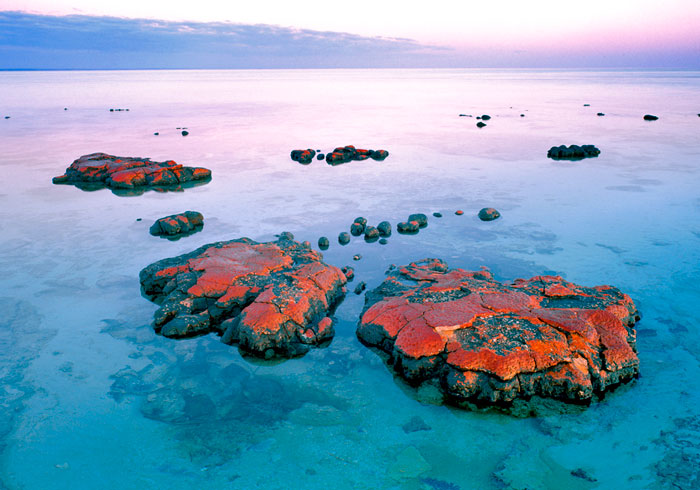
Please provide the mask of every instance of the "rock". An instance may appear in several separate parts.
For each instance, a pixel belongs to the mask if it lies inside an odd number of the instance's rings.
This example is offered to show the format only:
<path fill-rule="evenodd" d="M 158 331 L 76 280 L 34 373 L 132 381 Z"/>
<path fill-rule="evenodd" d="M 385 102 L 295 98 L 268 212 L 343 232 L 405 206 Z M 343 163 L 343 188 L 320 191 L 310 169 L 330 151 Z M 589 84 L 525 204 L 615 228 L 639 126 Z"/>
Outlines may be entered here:
<path fill-rule="evenodd" d="M 402 425 L 402 430 L 407 434 L 420 431 L 428 431 L 433 429 L 419 416 L 413 416 L 409 421 Z"/>
<path fill-rule="evenodd" d="M 367 219 L 363 217 L 356 217 L 353 222 L 361 224 L 364 227 L 367 223 Z"/>
<path fill-rule="evenodd" d="M 481 121 L 480 121 L 476 123 L 476 125 L 478 128 L 482 128 L 486 126 L 486 124 Z"/>
<path fill-rule="evenodd" d="M 597 116 L 605 116 L 605 114 L 601 112 L 599 112 L 598 111 Z"/>
<path fill-rule="evenodd" d="M 201 230 L 203 226 L 203 215 L 195 211 L 186 211 L 186 212 L 172 215 L 158 219 L 150 228 L 150 234 L 156 236 L 179 237 L 191 234 Z"/>
<path fill-rule="evenodd" d="M 478 216 L 482 221 L 491 221 L 496 219 L 500 217 L 500 212 L 493 208 L 484 208 L 479 211 Z"/>
<path fill-rule="evenodd" d="M 408 220 L 409 222 L 414 221 L 418 223 L 420 228 L 425 228 L 428 224 L 427 217 L 425 214 L 421 213 L 415 213 L 417 214 L 413 214 L 409 215 Z"/>
<path fill-rule="evenodd" d="M 316 152 L 312 149 L 307 149 L 305 150 L 293 150 L 290 154 L 291 159 L 301 164 L 310 164 L 316 154 Z"/>
<path fill-rule="evenodd" d="M 587 473 L 583 468 L 578 468 L 576 469 L 575 469 L 570 472 L 572 476 L 585 480 L 589 482 L 595 482 L 598 480 Z"/>
<path fill-rule="evenodd" d="M 420 227 L 418 221 L 409 221 L 407 222 L 401 222 L 397 224 L 397 231 L 401 234 L 410 234 L 417 233 Z"/>
<path fill-rule="evenodd" d="M 520 114 L 520 117 L 525 117 L 525 114 Z"/>
<path fill-rule="evenodd" d="M 639 318 L 634 304 L 628 296 L 612 286 L 581 287 L 556 276 L 538 276 L 527 280 L 519 279 L 510 284 L 496 282 L 488 271 L 471 272 L 459 269 L 450 270 L 442 260 L 427 259 L 390 269 L 384 282 L 367 294 L 357 334 L 362 343 L 389 354 L 388 362 L 399 375 L 415 386 L 425 381 L 439 386 L 450 401 L 507 406 L 517 399 L 528 399 L 533 396 L 558 399 L 568 402 L 587 403 L 597 394 L 636 377 L 639 371 L 639 361 L 636 354 L 634 324 Z"/>
<path fill-rule="evenodd" d="M 353 280 L 354 278 L 354 268 L 350 266 L 346 266 L 342 268 L 341 269 L 341 270 L 346 277 L 347 281 L 349 282 Z"/>
<path fill-rule="evenodd" d="M 389 155 L 389 152 L 385 150 L 370 150 L 370 155 L 369 153 L 370 158 L 371 158 L 376 161 L 382 161 L 386 159 Z"/>
<path fill-rule="evenodd" d="M 277 235 L 276 236 L 276 237 L 281 238 L 288 240 L 294 240 L 294 236 L 291 232 L 285 231 Z"/>
<path fill-rule="evenodd" d="M 6 120 L 11 118 L 11 116 L 4 116 L 4 120 L 5 118 Z"/>
<path fill-rule="evenodd" d="M 464 114 L 459 114 L 459 117 L 473 117 L 472 115 Z"/>
<path fill-rule="evenodd" d="M 362 224 L 357 222 L 353 222 L 355 223 L 352 223 L 350 228 L 350 232 L 352 236 L 358 236 L 362 235 L 365 229 L 365 225 Z"/>
<path fill-rule="evenodd" d="M 363 280 L 362 282 L 358 283 L 354 290 L 354 293 L 357 295 L 361 294 L 366 288 L 366 284 Z"/>
<path fill-rule="evenodd" d="M 159 135 L 159 132 L 154 132 L 153 134 L 157 136 Z"/>
<path fill-rule="evenodd" d="M 382 237 L 387 237 L 391 236 L 392 232 L 392 227 L 389 221 L 382 221 L 377 225 L 377 229 L 379 233 Z"/>
<path fill-rule="evenodd" d="M 387 475 L 391 478 L 398 481 L 407 480 L 411 480 L 428 471 L 433 467 L 426 461 L 417 448 L 413 446 L 409 446 L 399 453 L 393 463 L 387 468 Z"/>
<path fill-rule="evenodd" d="M 492 116 L 488 115 L 485 114 L 481 116 L 481 119 L 485 121 L 490 120 Z"/>
<path fill-rule="evenodd" d="M 365 241 L 372 242 L 378 240 L 380 236 L 380 233 L 378 229 L 373 226 L 366 226 L 364 232 L 364 237 Z"/>
<path fill-rule="evenodd" d="M 658 120 L 658 116 L 648 114 L 643 116 L 643 119 L 647 121 L 653 121 Z"/>
<path fill-rule="evenodd" d="M 343 297 L 346 278 L 339 268 L 322 263 L 320 254 L 286 237 L 282 237 L 274 242 L 258 243 L 246 238 L 209 244 L 181 256 L 161 260 L 150 265 L 141 271 L 139 276 L 143 295 L 160 305 L 154 316 L 154 330 L 164 336 L 174 338 L 190 337 L 214 332 L 222 336 L 223 343 L 232 344 L 237 343 L 241 349 L 260 357 L 291 357 L 304 354 L 311 345 L 318 345 L 333 337 L 333 329 L 326 318 Z"/>
<path fill-rule="evenodd" d="M 385 238 L 381 238 L 378 243 L 382 245 L 386 245 L 388 242 L 389 241 Z"/>
<path fill-rule="evenodd" d="M 441 218 L 443 216 L 442 213 L 438 212 L 436 212 L 432 213 L 433 216 L 437 218 Z"/>
<path fill-rule="evenodd" d="M 464 214 L 464 211 L 462 210 L 456 210 L 455 212 L 455 216 L 456 215 L 460 216 Z"/>
<path fill-rule="evenodd" d="M 353 256 L 353 260 L 356 261 L 357 261 L 361 260 L 362 256 L 361 254 L 357 254 Z"/>
<path fill-rule="evenodd" d="M 590 107 L 590 104 L 586 103 L 587 104 L 583 104 L 584 107 Z"/>
<path fill-rule="evenodd" d="M 350 241 L 351 240 L 351 236 L 348 232 L 343 232 L 339 234 L 338 239 L 339 244 L 343 245 L 347 245 Z"/>
<path fill-rule="evenodd" d="M 317 159 L 317 160 L 321 161 L 324 160 L 325 156 L 324 154 L 319 152 L 316 157 Z"/>
<path fill-rule="evenodd" d="M 318 241 L 318 245 L 321 250 L 326 250 L 329 248 L 330 244 L 329 239 L 326 237 L 320 237 Z"/>
<path fill-rule="evenodd" d="M 182 136 L 185 136 L 189 135 L 189 131 L 185 130 L 182 130 L 181 133 Z"/>
<path fill-rule="evenodd" d="M 114 156 L 103 153 L 94 153 L 81 157 L 73 162 L 66 170 L 64 175 L 53 178 L 53 184 L 71 184 L 82 189 L 90 190 L 107 187 L 118 193 L 130 193 L 143 192 L 148 189 L 169 190 L 182 190 L 182 186 L 208 182 L 211 177 L 211 170 L 204 168 L 179 166 L 175 161 L 156 162 L 146 158 L 122 157 Z"/>
<path fill-rule="evenodd" d="M 547 153 L 547 157 L 557 160 L 578 160 L 591 157 L 596 157 L 600 154 L 600 150 L 593 145 L 572 145 L 568 147 L 562 145 L 557 147 L 551 147 Z"/>

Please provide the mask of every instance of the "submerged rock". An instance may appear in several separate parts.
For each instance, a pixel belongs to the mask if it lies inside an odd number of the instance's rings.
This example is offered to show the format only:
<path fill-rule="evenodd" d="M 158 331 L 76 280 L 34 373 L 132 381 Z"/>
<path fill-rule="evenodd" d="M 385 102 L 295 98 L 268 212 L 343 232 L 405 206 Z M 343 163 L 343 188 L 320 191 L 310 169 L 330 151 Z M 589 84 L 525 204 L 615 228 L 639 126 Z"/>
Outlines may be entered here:
<path fill-rule="evenodd" d="M 564 159 L 569 160 L 578 160 L 591 157 L 596 157 L 600 154 L 600 150 L 593 145 L 572 145 L 568 147 L 563 145 L 556 147 L 551 147 L 546 156 L 555 160 L 560 160 Z"/>
<path fill-rule="evenodd" d="M 366 293 L 365 306 L 357 330 L 358 337 L 365 344 L 388 354 L 390 364 L 409 383 L 417 385 L 427 381 L 436 383 L 446 396 L 457 403 L 510 404 L 517 399 L 528 399 L 533 396 L 583 403 L 617 384 L 633 379 L 638 375 L 639 363 L 636 353 L 634 324 L 639 318 L 634 304 L 628 296 L 612 286 L 581 287 L 556 276 L 539 276 L 507 284 L 498 282 L 486 271 L 472 272 L 459 269 L 450 270 L 442 260 L 426 259 L 403 267 L 389 269 L 387 279 L 376 289 Z"/>
<path fill-rule="evenodd" d="M 658 116 L 648 114 L 643 116 L 643 119 L 647 121 L 654 121 L 659 119 Z"/>
<path fill-rule="evenodd" d="M 339 234 L 338 239 L 339 244 L 343 245 L 347 245 L 351 240 L 351 236 L 348 232 L 343 232 Z"/>
<path fill-rule="evenodd" d="M 246 238 L 209 244 L 181 256 L 161 260 L 150 265 L 140 272 L 142 291 L 145 296 L 160 305 L 154 316 L 154 330 L 164 336 L 174 338 L 190 337 L 214 332 L 222 336 L 222 341 L 228 344 L 238 343 L 241 349 L 260 357 L 270 358 L 275 356 L 290 357 L 300 355 L 308 351 L 310 345 L 317 345 L 332 338 L 334 334 L 329 315 L 344 295 L 345 276 L 340 269 L 322 262 L 320 254 L 284 236 L 274 242 L 258 243 Z"/>
<path fill-rule="evenodd" d="M 149 233 L 156 236 L 162 236 L 177 237 L 187 235 L 201 230 L 203 226 L 203 215 L 195 211 L 186 211 L 186 212 L 172 215 L 158 219 L 150 228 Z"/>
<path fill-rule="evenodd" d="M 478 216 L 482 221 L 491 221 L 497 219 L 501 216 L 499 211 L 493 208 L 484 208 L 479 211 Z"/>
<path fill-rule="evenodd" d="M 139 193 L 148 189 L 163 190 L 181 190 L 184 185 L 191 185 L 208 182 L 211 177 L 211 170 L 204 168 L 182 166 L 173 161 L 156 162 L 146 158 L 113 156 L 103 153 L 94 153 L 82 156 L 71 164 L 66 170 L 64 175 L 53 178 L 53 184 L 71 184 L 82 189 L 91 190 L 107 187 L 118 193 Z"/>

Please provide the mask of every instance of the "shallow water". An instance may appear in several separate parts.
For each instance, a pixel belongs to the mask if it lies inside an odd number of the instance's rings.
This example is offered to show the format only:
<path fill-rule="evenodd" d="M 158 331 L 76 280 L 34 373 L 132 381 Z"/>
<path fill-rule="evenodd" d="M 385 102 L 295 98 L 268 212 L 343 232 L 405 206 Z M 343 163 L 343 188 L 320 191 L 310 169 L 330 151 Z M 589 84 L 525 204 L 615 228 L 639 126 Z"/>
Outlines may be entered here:
<path fill-rule="evenodd" d="M 0 348 L 0 488 L 326 488 L 330 481 L 341 488 L 475 489 L 696 488 L 700 485 L 700 360 L 698 324 L 700 265 L 700 72 L 570 72 L 449 70 L 0 72 L 0 165 L 5 184 L 0 191 Z M 437 255 L 456 268 L 488 267 L 501 281 L 553 272 L 582 285 L 613 284 L 632 296 L 644 318 L 637 324 L 641 377 L 586 409 L 522 419 L 494 412 L 470 412 L 433 404 L 434 393 L 413 390 L 394 378 L 378 356 L 358 343 L 354 331 L 364 298 L 350 292 L 336 312 L 336 339 L 302 358 L 272 365 L 252 362 L 213 336 L 177 341 L 157 337 L 149 326 L 156 306 L 139 295 L 138 272 L 153 261 L 187 252 L 206 243 L 245 236 L 264 242 L 285 229 L 314 244 L 322 234 L 332 239 L 326 262 L 356 267 L 356 280 L 377 286 L 388 266 Z M 120 197 L 107 190 L 91 192 L 50 184 L 77 156 L 98 151 L 208 167 L 214 172 L 211 183 L 182 192 Z M 386 246 L 357 239 L 342 248 L 335 239 L 358 216 L 397 223 L 412 212 L 444 214 L 415 236 L 393 234 Z M 304 167 L 289 160 L 290 149 L 311 147 L 326 150 L 345 144 L 389 150 L 390 158 L 331 167 L 317 161 Z M 148 235 L 153 220 L 189 208 L 205 214 L 204 231 L 173 242 Z M 571 163 L 546 159 L 547 148 L 561 144 L 594 144 L 602 150 L 600 157 Z M 500 209 L 502 219 L 482 224 L 475 215 L 485 205 Z M 492 115 L 485 129 L 459 114 Z M 647 112 L 661 117 L 655 123 L 641 120 Z"/>

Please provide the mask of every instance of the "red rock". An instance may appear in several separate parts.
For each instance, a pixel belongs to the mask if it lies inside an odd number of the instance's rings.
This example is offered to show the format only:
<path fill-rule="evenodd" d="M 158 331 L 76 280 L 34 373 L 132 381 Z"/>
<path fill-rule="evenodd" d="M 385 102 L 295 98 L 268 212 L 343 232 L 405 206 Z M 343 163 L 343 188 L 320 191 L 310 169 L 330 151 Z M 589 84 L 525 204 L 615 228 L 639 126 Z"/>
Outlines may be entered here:
<path fill-rule="evenodd" d="M 365 307 L 356 333 L 361 341 L 388 354 L 389 362 L 400 375 L 413 385 L 428 382 L 438 384 L 448 398 L 458 403 L 509 404 L 516 399 L 528 399 L 534 396 L 554 398 L 570 402 L 587 402 L 610 387 L 638 376 L 639 362 L 636 354 L 634 325 L 638 316 L 631 298 L 612 286 L 584 287 L 570 283 L 557 276 L 539 276 L 506 284 L 498 282 L 486 271 L 449 270 L 444 262 L 437 259 L 425 260 L 389 270 L 386 280 L 376 289 L 367 293 Z"/>
<path fill-rule="evenodd" d="M 298 162 L 302 164 L 310 164 L 316 154 L 315 150 L 311 149 L 306 150 L 293 150 L 290 155 L 292 160 Z"/>
<path fill-rule="evenodd" d="M 186 211 L 186 212 L 165 217 L 158 219 L 150 228 L 150 234 L 158 236 L 179 237 L 191 234 L 202 229 L 203 225 L 203 215 L 195 211 Z"/>
<path fill-rule="evenodd" d="M 346 277 L 340 269 L 323 263 L 321 255 L 283 234 L 276 242 L 258 243 L 246 238 L 206 245 L 190 253 L 156 262 L 140 272 L 141 289 L 148 298 L 160 305 L 155 314 L 154 327 L 157 332 L 167 337 L 180 338 L 215 332 L 222 336 L 222 341 L 229 344 L 238 343 L 240 348 L 255 355 L 268 358 L 274 355 L 288 357 L 304 354 L 311 345 L 317 345 L 333 338 L 332 322 L 328 316 L 343 296 Z"/>
<path fill-rule="evenodd" d="M 211 170 L 204 168 L 185 167 L 172 161 L 156 162 L 146 158 L 119 157 L 101 153 L 87 154 L 74 161 L 66 170 L 64 175 L 53 178 L 53 184 L 71 184 L 83 189 L 89 190 L 109 187 L 116 193 L 132 194 L 141 193 L 148 189 L 165 190 L 182 190 L 183 185 L 194 185 L 198 183 L 207 183 L 211 176 Z"/>

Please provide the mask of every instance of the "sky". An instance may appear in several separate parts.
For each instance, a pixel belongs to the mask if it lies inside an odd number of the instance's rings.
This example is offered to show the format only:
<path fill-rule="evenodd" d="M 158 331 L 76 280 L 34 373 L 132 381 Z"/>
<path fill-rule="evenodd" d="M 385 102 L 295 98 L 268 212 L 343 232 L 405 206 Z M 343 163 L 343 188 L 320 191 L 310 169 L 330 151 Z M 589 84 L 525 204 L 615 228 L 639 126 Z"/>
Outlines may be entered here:
<path fill-rule="evenodd" d="M 0 13 L 0 68 L 96 68 L 102 65 L 121 67 L 174 67 L 191 68 L 387 66 L 448 67 L 579 67 L 700 68 L 700 0 L 589 0 L 582 2 L 559 0 L 433 0 L 421 2 L 386 0 L 356 0 L 352 2 L 263 0 L 230 2 L 203 0 L 192 2 L 128 0 L 96 2 L 92 0 L 3 0 Z"/>

